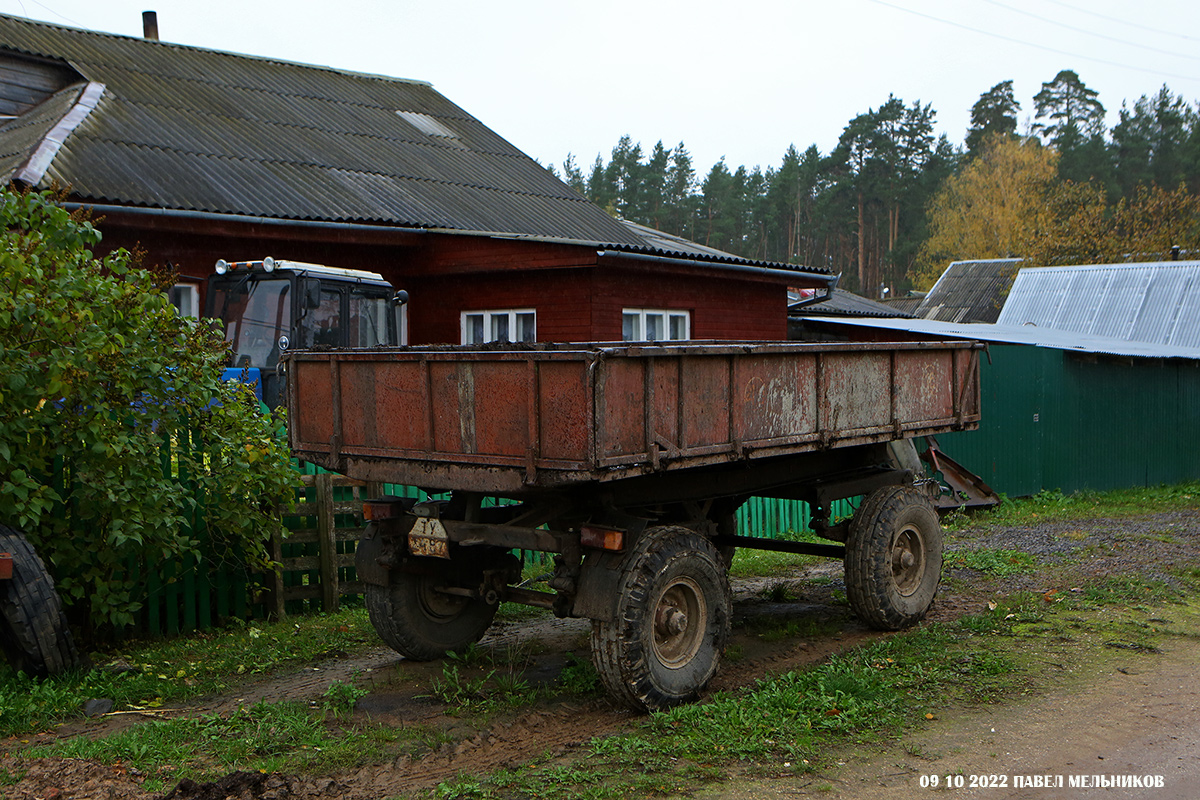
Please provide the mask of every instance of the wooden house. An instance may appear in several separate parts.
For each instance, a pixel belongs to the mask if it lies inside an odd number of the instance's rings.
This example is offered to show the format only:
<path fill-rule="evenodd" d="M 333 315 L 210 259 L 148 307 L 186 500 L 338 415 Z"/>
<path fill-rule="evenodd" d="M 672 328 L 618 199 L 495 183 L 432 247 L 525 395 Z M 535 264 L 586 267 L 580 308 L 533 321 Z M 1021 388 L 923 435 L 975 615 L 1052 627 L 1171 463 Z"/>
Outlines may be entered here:
<path fill-rule="evenodd" d="M 788 288 L 829 287 L 835 277 L 820 270 L 743 259 L 612 218 L 426 83 L 314 66 L 63 27 L 0 14 L 0 181 L 22 188 L 66 187 L 70 204 L 95 208 L 106 248 L 142 248 L 150 263 L 171 264 L 180 276 L 173 295 L 184 314 L 201 308 L 203 281 L 218 260 L 288 259 L 376 271 L 410 294 L 408 336 L 412 343 L 460 342 L 507 329 L 509 337 L 553 341 L 691 338 L 718 339 L 786 339 Z"/>

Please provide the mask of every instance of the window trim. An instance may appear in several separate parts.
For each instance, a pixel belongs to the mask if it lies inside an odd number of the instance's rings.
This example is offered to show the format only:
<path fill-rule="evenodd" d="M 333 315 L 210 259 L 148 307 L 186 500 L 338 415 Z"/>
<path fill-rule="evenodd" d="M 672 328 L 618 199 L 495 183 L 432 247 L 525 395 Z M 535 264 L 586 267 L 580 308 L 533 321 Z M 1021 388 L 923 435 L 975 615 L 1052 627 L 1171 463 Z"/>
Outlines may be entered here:
<path fill-rule="evenodd" d="M 517 315 L 528 314 L 533 315 L 533 337 L 530 341 L 537 341 L 537 313 L 535 308 L 515 308 L 513 309 L 499 309 L 469 310 L 460 312 L 460 344 L 486 344 L 497 340 L 489 338 L 492 327 L 492 321 L 494 317 L 507 316 L 508 327 L 511 332 L 516 330 Z M 467 317 L 483 315 L 484 342 L 473 342 L 469 340 Z"/>
<path fill-rule="evenodd" d="M 177 311 L 182 316 L 187 316 L 198 320 L 202 315 L 202 310 L 200 304 L 200 288 L 198 284 L 185 281 L 180 281 L 171 286 L 168 292 L 168 298 Z M 186 294 L 189 298 L 189 303 L 191 307 L 191 312 L 185 315 L 179 304 L 176 304 L 175 299 L 172 295 L 173 292 L 178 292 L 182 294 Z"/>
<path fill-rule="evenodd" d="M 622 341 L 641 342 L 653 341 L 660 342 L 686 341 L 692 339 L 691 316 L 691 309 L 643 308 L 622 308 Z M 667 337 L 655 340 L 646 339 L 646 319 L 648 315 L 662 315 L 666 328 Z M 637 315 L 640 338 L 634 339 L 625 339 L 624 324 L 626 315 Z M 681 317 L 684 321 L 684 337 L 679 339 L 669 337 L 671 319 Z"/>

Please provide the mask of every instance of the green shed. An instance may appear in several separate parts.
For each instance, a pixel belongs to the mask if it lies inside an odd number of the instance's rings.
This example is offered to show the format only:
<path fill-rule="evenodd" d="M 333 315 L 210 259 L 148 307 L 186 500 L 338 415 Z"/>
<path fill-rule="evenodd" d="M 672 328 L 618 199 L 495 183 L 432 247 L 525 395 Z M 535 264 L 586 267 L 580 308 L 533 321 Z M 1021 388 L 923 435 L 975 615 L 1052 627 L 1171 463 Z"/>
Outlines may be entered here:
<path fill-rule="evenodd" d="M 978 430 L 938 436 L 941 449 L 987 482 L 996 491 L 1012 496 L 1032 495 L 1044 489 L 1071 492 L 1085 489 L 1106 490 L 1200 479 L 1200 349 L 1125 341 L 1033 327 L 946 323 L 917 319 L 862 319 L 838 321 L 804 319 L 811 332 L 851 340 L 925 339 L 938 338 L 974 339 L 989 344 L 981 363 L 982 421 Z"/>

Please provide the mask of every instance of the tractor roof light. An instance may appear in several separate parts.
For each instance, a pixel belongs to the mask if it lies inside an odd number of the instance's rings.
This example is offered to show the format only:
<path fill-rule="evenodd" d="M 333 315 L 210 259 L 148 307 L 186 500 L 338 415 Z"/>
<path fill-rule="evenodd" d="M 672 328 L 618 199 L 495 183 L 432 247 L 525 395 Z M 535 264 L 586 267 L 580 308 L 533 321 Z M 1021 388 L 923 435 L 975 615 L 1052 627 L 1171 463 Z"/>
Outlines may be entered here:
<path fill-rule="evenodd" d="M 226 274 L 229 270 L 230 266 L 228 262 L 223 259 L 218 259 L 215 265 L 215 269 L 216 273 L 222 275 Z"/>
<path fill-rule="evenodd" d="M 267 257 L 263 259 L 262 264 L 263 267 L 266 272 L 271 272 L 275 269 L 276 265 L 276 260 L 272 257 Z"/>

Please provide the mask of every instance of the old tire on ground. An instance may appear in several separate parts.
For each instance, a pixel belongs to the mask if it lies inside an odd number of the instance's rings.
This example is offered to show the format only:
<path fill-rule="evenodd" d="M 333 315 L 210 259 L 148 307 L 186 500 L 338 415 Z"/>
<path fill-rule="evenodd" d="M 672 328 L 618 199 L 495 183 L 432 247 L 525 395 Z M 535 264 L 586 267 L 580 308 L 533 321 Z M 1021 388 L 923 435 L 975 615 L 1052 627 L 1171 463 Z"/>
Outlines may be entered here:
<path fill-rule="evenodd" d="M 845 578 L 850 605 L 858 617 L 872 627 L 881 630 L 896 630 L 914 624 L 924 618 L 932 604 L 939 584 L 942 561 L 942 533 L 936 512 L 927 497 L 910 486 L 893 486 L 877 490 L 867 497 L 851 522 L 846 545 Z"/>
<path fill-rule="evenodd" d="M 444 657 L 449 652 L 459 652 L 479 640 L 490 626 L 498 607 L 497 603 L 490 604 L 481 599 L 443 593 L 437 587 L 466 586 L 463 567 L 452 562 L 435 559 L 421 559 L 430 562 L 422 573 L 395 571 L 390 574 L 390 586 L 367 584 L 365 600 L 371 623 L 385 643 L 404 656 L 415 661 L 428 661 Z"/>
<path fill-rule="evenodd" d="M 730 630 L 731 592 L 719 555 L 708 539 L 686 528 L 659 527 L 648 529 L 625 558 L 613 621 L 593 621 L 591 642 L 595 666 L 604 686 L 615 699 L 636 710 L 658 710 L 696 699 L 717 672 Z"/>
<path fill-rule="evenodd" d="M 22 533 L 0 524 L 0 552 L 12 553 L 13 559 L 13 579 L 0 581 L 0 645 L 16 670 L 40 677 L 59 674 L 77 667 L 83 663 L 67 624 L 60 599 L 45 565 Z"/>

